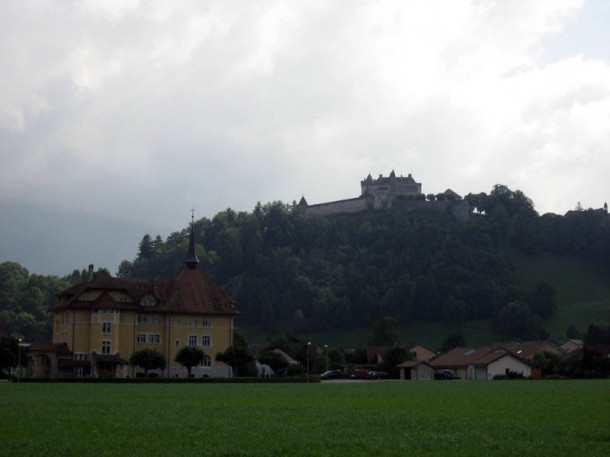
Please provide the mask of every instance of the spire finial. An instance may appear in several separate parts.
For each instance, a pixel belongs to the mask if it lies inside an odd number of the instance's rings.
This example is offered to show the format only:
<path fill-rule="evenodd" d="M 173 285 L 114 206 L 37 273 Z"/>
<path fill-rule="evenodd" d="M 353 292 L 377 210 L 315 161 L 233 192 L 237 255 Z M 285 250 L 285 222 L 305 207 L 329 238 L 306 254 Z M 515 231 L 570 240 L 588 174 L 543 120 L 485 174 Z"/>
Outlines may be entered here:
<path fill-rule="evenodd" d="M 192 207 L 191 211 L 192 215 L 191 216 L 191 227 L 189 243 L 188 251 L 185 260 L 185 262 L 189 268 L 194 269 L 198 266 L 199 261 L 196 255 L 195 249 L 194 236 L 194 210 Z"/>

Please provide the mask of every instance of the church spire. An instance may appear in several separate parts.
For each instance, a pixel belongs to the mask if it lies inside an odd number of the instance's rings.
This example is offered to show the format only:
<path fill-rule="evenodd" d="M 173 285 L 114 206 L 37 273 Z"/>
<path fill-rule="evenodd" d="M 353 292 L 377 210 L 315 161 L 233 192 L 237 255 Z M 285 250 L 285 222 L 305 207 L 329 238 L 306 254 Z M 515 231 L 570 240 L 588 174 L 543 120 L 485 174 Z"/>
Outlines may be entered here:
<path fill-rule="evenodd" d="M 189 268 L 193 269 L 197 268 L 199 261 L 196 254 L 195 250 L 194 235 L 194 209 L 191 209 L 192 216 L 190 237 L 188 251 L 186 257 L 184 261 Z"/>

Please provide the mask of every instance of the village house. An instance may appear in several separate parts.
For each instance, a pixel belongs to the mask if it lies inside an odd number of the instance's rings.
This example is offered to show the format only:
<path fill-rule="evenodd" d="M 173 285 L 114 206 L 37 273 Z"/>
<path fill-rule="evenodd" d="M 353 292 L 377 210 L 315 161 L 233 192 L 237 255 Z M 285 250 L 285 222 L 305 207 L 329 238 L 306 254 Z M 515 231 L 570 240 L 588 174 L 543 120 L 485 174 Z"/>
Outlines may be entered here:
<path fill-rule="evenodd" d="M 564 355 L 565 351 L 560 346 L 549 340 L 533 340 L 531 341 L 522 341 L 524 342 L 513 341 L 498 343 L 495 346 L 500 346 L 504 349 L 518 356 L 531 362 L 535 353 L 540 352 L 546 352 L 554 354 L 560 357 Z"/>
<path fill-rule="evenodd" d="M 212 283 L 199 268 L 194 246 L 194 235 L 192 225 L 184 270 L 173 280 L 129 278 L 115 278 L 104 271 L 96 271 L 89 265 L 89 279 L 57 294 L 59 301 L 53 308 L 53 342 L 49 345 L 40 345 L 29 348 L 32 362 L 30 375 L 38 377 L 54 377 L 58 376 L 125 377 L 138 375 L 141 369 L 127 365 L 133 352 L 145 349 L 154 349 L 161 353 L 167 361 L 167 369 L 153 371 L 156 376 L 185 377 L 188 371 L 174 360 L 181 348 L 192 346 L 201 348 L 206 355 L 203 364 L 192 369 L 193 376 L 227 377 L 231 375 L 231 367 L 214 360 L 215 354 L 223 351 L 232 344 L 234 317 L 239 314 L 234 302 L 220 287 Z"/>
<path fill-rule="evenodd" d="M 444 369 L 448 369 L 452 371 L 457 378 L 468 380 L 490 380 L 497 376 L 506 376 L 512 373 L 526 377 L 531 376 L 531 368 L 528 360 L 513 353 L 498 345 L 494 345 L 477 349 L 462 347 L 456 348 L 430 361 L 435 370 Z"/>
<path fill-rule="evenodd" d="M 399 370 L 401 380 L 432 380 L 434 375 L 434 367 L 428 362 L 435 357 L 436 353 L 420 345 L 414 344 L 405 346 L 405 348 L 409 353 L 411 360 L 406 361 L 396 366 Z"/>
<path fill-rule="evenodd" d="M 433 380 L 435 368 L 427 362 L 422 360 L 409 360 L 397 365 L 400 373 L 400 380 Z"/>

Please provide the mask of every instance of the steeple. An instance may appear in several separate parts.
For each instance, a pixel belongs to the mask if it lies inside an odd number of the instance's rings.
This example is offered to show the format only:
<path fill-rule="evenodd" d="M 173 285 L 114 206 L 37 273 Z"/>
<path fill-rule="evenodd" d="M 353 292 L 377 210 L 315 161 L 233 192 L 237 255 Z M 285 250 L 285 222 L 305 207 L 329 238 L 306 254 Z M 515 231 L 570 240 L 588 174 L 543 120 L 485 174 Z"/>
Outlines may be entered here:
<path fill-rule="evenodd" d="M 191 209 L 192 216 L 190 237 L 188 251 L 186 257 L 184 261 L 188 267 L 192 269 L 196 269 L 199 261 L 196 255 L 195 249 L 194 236 L 194 209 Z"/>

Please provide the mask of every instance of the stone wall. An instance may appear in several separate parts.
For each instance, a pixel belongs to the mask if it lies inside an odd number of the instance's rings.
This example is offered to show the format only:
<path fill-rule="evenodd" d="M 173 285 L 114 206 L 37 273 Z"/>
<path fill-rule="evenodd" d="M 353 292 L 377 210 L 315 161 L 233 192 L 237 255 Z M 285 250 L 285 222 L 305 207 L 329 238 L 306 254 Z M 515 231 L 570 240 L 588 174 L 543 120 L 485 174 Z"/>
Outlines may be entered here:
<path fill-rule="evenodd" d="M 306 206 L 301 210 L 306 215 L 317 215 L 321 216 L 344 213 L 355 213 L 367 209 L 367 201 L 362 198 L 355 198 L 344 200 L 319 204 Z"/>
<path fill-rule="evenodd" d="M 401 210 L 408 211 L 426 211 L 445 212 L 450 214 L 458 220 L 463 222 L 468 220 L 470 208 L 468 202 L 464 200 L 454 200 L 432 201 L 408 200 L 398 199 L 391 202 L 391 207 Z M 298 208 L 304 214 L 308 216 L 323 216 L 346 213 L 357 213 L 372 208 L 376 206 L 372 200 L 363 198 L 350 199 L 301 207 Z"/>

